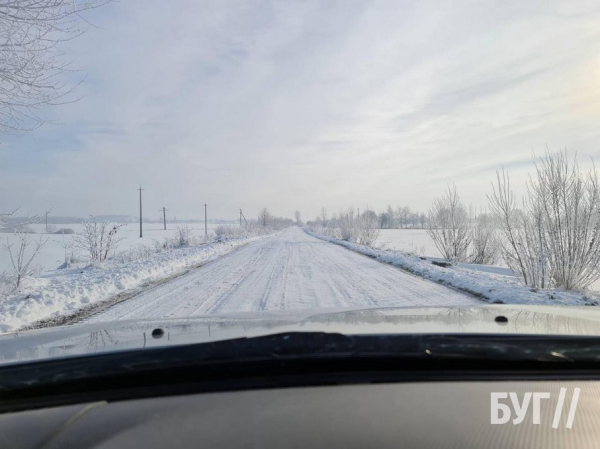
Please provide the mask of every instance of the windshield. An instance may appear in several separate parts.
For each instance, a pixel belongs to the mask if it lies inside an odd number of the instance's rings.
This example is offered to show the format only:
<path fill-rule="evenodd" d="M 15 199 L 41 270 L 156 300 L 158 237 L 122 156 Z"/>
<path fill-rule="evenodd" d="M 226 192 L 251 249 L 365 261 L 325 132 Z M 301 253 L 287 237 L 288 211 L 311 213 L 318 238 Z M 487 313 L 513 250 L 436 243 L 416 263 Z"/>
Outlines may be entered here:
<path fill-rule="evenodd" d="M 148 347 L 155 336 L 162 344 L 212 340 L 286 330 L 362 334 L 508 333 L 597 335 L 600 292 L 600 181 L 598 169 L 600 82 L 600 5 L 593 2 L 410 2 L 130 1 L 0 1 L 0 321 L 0 343 L 17 351 L 36 349 L 59 357 L 103 346 Z M 36 340 L 14 347 L 16 335 L 34 335 Z M 84 338 L 84 349 L 69 347 Z M 26 356 L 5 354 L 6 361 Z"/>

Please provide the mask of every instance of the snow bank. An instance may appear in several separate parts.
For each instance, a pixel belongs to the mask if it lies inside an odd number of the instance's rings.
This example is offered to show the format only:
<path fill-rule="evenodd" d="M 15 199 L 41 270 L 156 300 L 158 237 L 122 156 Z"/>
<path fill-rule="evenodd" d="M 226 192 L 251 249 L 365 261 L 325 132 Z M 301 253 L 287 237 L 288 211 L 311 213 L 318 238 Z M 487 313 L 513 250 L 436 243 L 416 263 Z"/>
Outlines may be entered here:
<path fill-rule="evenodd" d="M 419 257 L 402 253 L 398 251 L 375 249 L 354 243 L 338 240 L 315 232 L 305 227 L 305 232 L 314 237 L 343 246 L 351 250 L 373 258 L 379 261 L 393 265 L 430 280 L 450 286 L 472 294 L 490 303 L 503 304 L 534 304 L 582 306 L 580 305 L 598 305 L 600 301 L 600 295 L 595 292 L 583 292 L 555 290 L 544 290 L 532 289 L 520 283 L 517 278 L 498 273 L 506 271 L 500 268 L 496 270 L 489 266 L 487 271 L 482 267 L 456 266 L 445 268 L 433 265 L 430 260 L 423 260 Z"/>
<path fill-rule="evenodd" d="M 100 266 L 46 271 L 41 277 L 27 279 L 17 293 L 8 294 L 0 292 L 0 332 L 12 331 L 39 320 L 72 313 L 83 306 L 108 299 L 120 293 L 142 287 L 145 284 L 175 275 L 189 267 L 208 262 L 226 254 L 241 246 L 267 236 L 254 236 L 207 243 L 195 246 L 176 248 L 154 253 L 142 259 L 120 262 L 109 260 Z"/>

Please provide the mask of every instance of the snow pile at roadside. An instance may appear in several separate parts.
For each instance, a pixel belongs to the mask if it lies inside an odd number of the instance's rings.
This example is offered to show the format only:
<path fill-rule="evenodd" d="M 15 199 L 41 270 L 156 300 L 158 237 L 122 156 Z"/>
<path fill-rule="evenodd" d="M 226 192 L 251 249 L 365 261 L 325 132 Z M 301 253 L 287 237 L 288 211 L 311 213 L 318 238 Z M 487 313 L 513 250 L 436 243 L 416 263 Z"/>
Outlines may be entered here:
<path fill-rule="evenodd" d="M 405 254 L 398 251 L 374 249 L 365 246 L 336 239 L 315 232 L 305 227 L 305 232 L 314 237 L 343 246 L 351 250 L 406 270 L 418 276 L 453 287 L 472 294 L 487 302 L 499 304 L 535 304 L 579 306 L 586 305 L 598 305 L 600 301 L 600 294 L 593 292 L 585 292 L 533 289 L 522 284 L 514 277 L 487 272 L 483 270 L 468 268 L 464 266 L 454 266 L 446 268 L 433 265 L 430 260 L 424 260 L 416 256 Z"/>
<path fill-rule="evenodd" d="M 154 253 L 146 258 L 120 263 L 110 260 L 97 267 L 75 268 L 49 271 L 37 278 L 26 279 L 18 292 L 0 297 L 0 332 L 12 331 L 39 320 L 71 313 L 86 305 L 108 299 L 118 294 L 141 287 L 145 284 L 175 275 L 192 266 L 208 262 L 226 254 L 241 246 L 267 236 L 263 235 L 207 243 L 196 246 L 181 247 Z"/>

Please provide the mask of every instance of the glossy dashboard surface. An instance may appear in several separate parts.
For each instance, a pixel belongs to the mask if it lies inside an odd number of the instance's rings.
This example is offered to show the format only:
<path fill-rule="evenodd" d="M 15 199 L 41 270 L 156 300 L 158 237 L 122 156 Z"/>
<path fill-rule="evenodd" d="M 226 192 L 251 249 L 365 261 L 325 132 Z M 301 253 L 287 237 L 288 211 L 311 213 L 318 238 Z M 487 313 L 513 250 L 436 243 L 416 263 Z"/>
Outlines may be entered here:
<path fill-rule="evenodd" d="M 493 448 L 556 448 L 563 447 L 600 448 L 600 381 L 495 381 L 491 382 L 441 382 L 384 384 L 275 389 L 189 395 L 108 403 L 99 402 L 0 415 L 0 446 L 24 448 L 44 447 L 69 448 L 184 448 L 188 447 L 267 448 L 301 447 L 350 449 L 355 448 L 441 447 L 462 448 L 480 447 Z M 490 392 L 516 392 L 522 398 L 526 392 L 549 392 L 551 398 L 540 403 L 540 424 L 533 424 L 531 406 L 522 424 L 490 424 Z M 574 387 L 581 391 L 572 428 L 566 429 L 567 415 Z M 560 388 L 566 388 L 567 392 L 564 409 L 557 428 L 552 427 Z"/>

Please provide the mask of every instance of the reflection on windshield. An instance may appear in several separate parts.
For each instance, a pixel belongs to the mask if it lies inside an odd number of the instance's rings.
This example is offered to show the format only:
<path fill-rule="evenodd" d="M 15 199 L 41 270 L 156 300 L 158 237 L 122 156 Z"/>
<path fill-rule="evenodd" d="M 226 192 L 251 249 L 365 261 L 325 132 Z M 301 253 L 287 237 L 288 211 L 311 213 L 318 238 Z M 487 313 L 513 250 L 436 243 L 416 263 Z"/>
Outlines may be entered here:
<path fill-rule="evenodd" d="M 55 331 L 38 331 L 21 335 L 17 333 L 3 335 L 0 339 L 0 354 L 4 363 L 131 349 L 147 348 L 171 345 L 199 343 L 285 332 L 322 332 L 347 334 L 476 333 L 562 335 L 600 335 L 600 314 L 584 309 L 545 308 L 541 311 L 524 307 L 507 308 L 497 307 L 477 308 L 410 308 L 368 309 L 354 311 L 308 314 L 297 321 L 266 315 L 262 317 L 246 318 L 233 317 L 161 320 L 156 321 L 103 323 L 66 327 Z M 505 316 L 508 321 L 501 324 L 494 322 L 498 315 Z"/>

